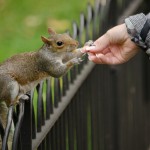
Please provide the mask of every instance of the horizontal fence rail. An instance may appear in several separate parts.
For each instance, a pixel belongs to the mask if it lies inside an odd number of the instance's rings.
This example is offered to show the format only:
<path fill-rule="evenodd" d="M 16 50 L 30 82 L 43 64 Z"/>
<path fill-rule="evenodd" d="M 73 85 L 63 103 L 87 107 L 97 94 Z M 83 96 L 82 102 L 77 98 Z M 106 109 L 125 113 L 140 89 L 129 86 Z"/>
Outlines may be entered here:
<path fill-rule="evenodd" d="M 141 54 L 136 57 L 130 62 L 121 66 L 116 66 L 96 65 L 88 61 L 87 56 L 84 57 L 84 61 L 79 65 L 72 68 L 67 74 L 60 78 L 49 78 L 39 83 L 35 89 L 26 95 L 30 98 L 28 100 L 20 99 L 19 105 L 10 107 L 8 112 L 7 124 L 5 130 L 0 120 L 0 132 L 2 141 L 2 150 L 86 150 L 149 150 L 150 146 L 150 117 L 150 96 L 148 90 L 150 90 L 149 83 L 149 76 L 150 72 L 148 70 L 149 65 L 145 58 L 145 56 Z M 96 39 L 110 28 L 118 23 L 123 22 L 125 17 L 135 12 L 143 2 L 142 0 L 96 0 L 92 6 L 89 2 L 87 6 L 87 12 L 80 15 L 80 23 L 73 22 L 72 27 L 72 32 L 71 36 L 79 41 L 81 48 L 86 41 Z M 14 127 L 13 138 L 11 137 L 12 129 Z"/>

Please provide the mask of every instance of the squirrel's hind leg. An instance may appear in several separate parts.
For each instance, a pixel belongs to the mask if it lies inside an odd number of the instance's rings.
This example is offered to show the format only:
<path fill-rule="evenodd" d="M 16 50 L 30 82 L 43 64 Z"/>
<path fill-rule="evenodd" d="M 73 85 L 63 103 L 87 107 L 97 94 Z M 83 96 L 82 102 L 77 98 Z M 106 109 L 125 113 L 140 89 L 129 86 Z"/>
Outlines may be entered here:
<path fill-rule="evenodd" d="M 4 129 L 6 128 L 7 118 L 8 112 L 8 108 L 5 102 L 3 101 L 1 102 L 0 103 L 0 120 Z M 14 126 L 13 121 L 12 123 L 9 135 L 8 140 L 8 150 L 11 150 L 13 137 L 14 133 Z M 0 150 L 2 146 L 2 140 L 0 137 Z"/>
<path fill-rule="evenodd" d="M 17 98 L 19 94 L 19 86 L 18 82 L 14 80 L 9 76 L 4 75 L 0 75 L 0 83 L 1 87 L 0 92 L 0 101 L 5 101 L 8 107 L 12 104 L 14 104 L 17 100 Z"/>

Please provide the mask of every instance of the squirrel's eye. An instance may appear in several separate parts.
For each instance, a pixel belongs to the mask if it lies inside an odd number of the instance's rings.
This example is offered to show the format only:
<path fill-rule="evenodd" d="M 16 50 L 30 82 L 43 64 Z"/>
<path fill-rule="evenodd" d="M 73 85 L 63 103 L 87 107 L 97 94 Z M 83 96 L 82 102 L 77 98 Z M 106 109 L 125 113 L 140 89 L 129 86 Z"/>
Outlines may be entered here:
<path fill-rule="evenodd" d="M 63 42 L 62 41 L 58 41 L 56 44 L 58 45 L 56 46 L 62 46 L 63 44 Z"/>

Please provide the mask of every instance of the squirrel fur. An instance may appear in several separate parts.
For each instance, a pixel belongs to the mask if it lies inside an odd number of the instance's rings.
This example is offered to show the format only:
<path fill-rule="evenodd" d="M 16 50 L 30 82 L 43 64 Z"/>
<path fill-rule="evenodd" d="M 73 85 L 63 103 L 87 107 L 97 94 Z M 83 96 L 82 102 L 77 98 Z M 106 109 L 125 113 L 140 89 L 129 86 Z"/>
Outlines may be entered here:
<path fill-rule="evenodd" d="M 0 94 L 0 101 L 5 101 L 7 105 L 8 106 L 17 103 L 21 97 L 34 88 L 40 81 L 49 77 L 50 76 L 55 77 L 59 77 L 65 74 L 69 69 L 75 65 L 80 63 L 82 61 L 81 58 L 83 55 L 77 47 L 78 46 L 78 42 L 70 37 L 67 33 L 59 34 L 58 34 L 53 30 L 49 27 L 48 32 L 51 36 L 47 38 L 43 36 L 41 36 L 41 38 L 44 44 L 43 45 L 38 51 L 30 52 L 23 53 L 15 55 L 0 64 L 0 87 L 1 85 Z"/>

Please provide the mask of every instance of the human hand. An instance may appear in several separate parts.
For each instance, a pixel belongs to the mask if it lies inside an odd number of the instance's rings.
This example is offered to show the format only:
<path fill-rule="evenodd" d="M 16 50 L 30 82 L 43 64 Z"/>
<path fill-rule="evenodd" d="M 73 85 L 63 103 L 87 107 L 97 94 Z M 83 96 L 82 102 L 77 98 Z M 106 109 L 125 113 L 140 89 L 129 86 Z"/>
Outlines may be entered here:
<path fill-rule="evenodd" d="M 93 46 L 87 46 L 83 47 L 82 51 L 83 53 L 87 53 L 89 55 L 88 58 L 95 63 L 100 64 L 121 64 L 128 61 L 131 58 L 139 51 L 139 49 L 136 45 L 136 44 L 132 42 L 127 32 L 126 26 L 125 24 L 121 24 L 109 30 L 102 36 L 94 42 Z"/>

